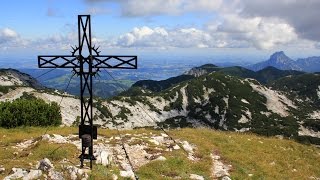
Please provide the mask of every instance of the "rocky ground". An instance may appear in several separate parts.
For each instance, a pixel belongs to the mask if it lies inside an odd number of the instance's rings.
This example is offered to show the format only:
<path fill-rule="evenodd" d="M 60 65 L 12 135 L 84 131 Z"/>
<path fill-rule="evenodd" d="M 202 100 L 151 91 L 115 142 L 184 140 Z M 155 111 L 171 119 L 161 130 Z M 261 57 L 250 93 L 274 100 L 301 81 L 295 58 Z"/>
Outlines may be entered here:
<path fill-rule="evenodd" d="M 187 141 L 179 139 L 176 144 L 165 134 L 155 134 L 151 132 L 150 133 L 130 134 L 123 134 L 121 137 L 117 136 L 111 136 L 110 138 L 103 136 L 98 136 L 98 139 L 94 143 L 94 154 L 97 159 L 94 163 L 109 167 L 111 166 L 118 169 L 119 173 L 113 172 L 110 170 L 113 179 L 121 179 L 126 178 L 135 179 L 133 171 L 153 161 L 167 161 L 165 154 L 184 149 L 188 158 L 191 162 L 199 160 L 194 154 L 197 149 L 195 145 L 191 144 Z M 80 164 L 72 164 L 71 160 L 66 158 L 58 163 L 54 164 L 47 158 L 40 159 L 34 167 L 29 169 L 17 167 L 12 168 L 10 174 L 3 179 L 21 179 L 25 180 L 32 179 L 54 179 L 58 180 L 63 179 L 70 179 L 74 180 L 79 179 L 88 179 L 92 171 L 87 168 L 80 169 Z M 63 144 L 71 144 L 77 147 L 79 151 L 81 148 L 81 143 L 77 135 L 71 134 L 67 136 L 63 136 L 56 134 L 45 134 L 40 137 L 42 138 L 27 139 L 12 146 L 17 150 L 14 153 L 18 154 L 31 146 L 35 146 L 41 141 L 46 141 L 50 143 L 61 144 L 59 148 L 63 148 Z M 211 174 L 212 178 L 222 178 L 225 180 L 229 179 L 229 172 L 232 167 L 224 163 L 218 153 L 213 151 L 211 155 L 212 161 Z M 132 169 L 128 161 L 121 145 L 122 139 L 134 169 Z M 200 180 L 205 178 L 196 174 L 190 174 L 188 178 Z M 1 164 L 0 167 L 0 172 L 4 172 L 5 170 Z M 182 177 L 174 177 L 178 179 Z"/>

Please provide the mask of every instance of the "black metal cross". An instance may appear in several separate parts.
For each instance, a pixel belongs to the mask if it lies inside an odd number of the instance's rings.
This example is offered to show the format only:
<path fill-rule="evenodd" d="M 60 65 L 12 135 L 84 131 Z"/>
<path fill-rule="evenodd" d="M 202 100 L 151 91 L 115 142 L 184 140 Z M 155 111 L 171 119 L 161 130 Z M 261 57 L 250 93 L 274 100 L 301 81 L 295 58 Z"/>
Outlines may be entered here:
<path fill-rule="evenodd" d="M 107 56 L 99 54 L 98 47 L 92 46 L 91 37 L 91 28 L 90 15 L 78 15 L 78 47 L 72 47 L 71 55 L 66 55 L 46 56 L 48 55 L 38 56 L 38 68 L 72 68 L 75 73 L 80 77 L 80 88 L 81 110 L 81 122 L 79 126 L 79 136 L 82 140 L 82 151 L 80 157 L 81 165 L 82 168 L 84 159 L 90 159 L 90 168 L 92 168 L 92 161 L 96 159 L 93 155 L 93 139 L 97 139 L 97 127 L 93 125 L 93 108 L 92 79 L 101 68 L 131 69 L 137 69 L 137 56 L 116 56 L 111 55 Z M 88 154 L 86 154 L 86 148 L 88 148 Z M 88 95 L 87 99 L 84 95 Z"/>

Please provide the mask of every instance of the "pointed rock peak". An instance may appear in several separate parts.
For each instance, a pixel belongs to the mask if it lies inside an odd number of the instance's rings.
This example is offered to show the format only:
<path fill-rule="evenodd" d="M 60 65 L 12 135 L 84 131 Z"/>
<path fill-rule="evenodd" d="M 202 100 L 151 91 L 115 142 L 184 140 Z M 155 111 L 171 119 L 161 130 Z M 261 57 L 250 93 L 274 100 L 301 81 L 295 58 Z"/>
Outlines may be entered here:
<path fill-rule="evenodd" d="M 284 51 L 278 51 L 273 54 L 284 55 L 285 55 Z"/>
<path fill-rule="evenodd" d="M 285 55 L 286 54 L 282 51 L 278 51 L 271 55 L 269 60 L 273 62 L 282 63 L 283 63 L 294 61 L 292 59 Z"/>
<path fill-rule="evenodd" d="M 283 51 L 279 51 L 274 53 L 270 56 L 270 59 L 274 57 L 284 56 L 287 57 Z"/>

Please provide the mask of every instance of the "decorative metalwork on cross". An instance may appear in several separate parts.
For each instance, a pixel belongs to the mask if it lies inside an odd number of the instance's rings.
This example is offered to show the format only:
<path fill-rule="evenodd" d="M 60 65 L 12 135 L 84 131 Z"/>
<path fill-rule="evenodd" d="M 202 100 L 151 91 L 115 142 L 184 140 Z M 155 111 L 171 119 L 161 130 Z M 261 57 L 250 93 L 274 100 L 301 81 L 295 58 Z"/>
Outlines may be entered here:
<path fill-rule="evenodd" d="M 96 159 L 93 154 L 93 139 L 97 139 L 97 127 L 93 125 L 93 81 L 93 77 L 98 73 L 100 68 L 129 69 L 137 69 L 137 56 L 132 56 L 100 55 L 99 47 L 92 46 L 90 15 L 78 15 L 78 47 L 72 47 L 71 55 L 49 55 L 38 56 L 38 68 L 71 68 L 80 78 L 80 89 L 81 111 L 81 121 L 79 127 L 79 136 L 82 140 L 82 151 L 80 157 L 81 165 L 82 168 L 84 159 L 90 159 L 90 168 L 92 168 L 92 161 Z M 88 147 L 88 153 L 85 152 Z"/>

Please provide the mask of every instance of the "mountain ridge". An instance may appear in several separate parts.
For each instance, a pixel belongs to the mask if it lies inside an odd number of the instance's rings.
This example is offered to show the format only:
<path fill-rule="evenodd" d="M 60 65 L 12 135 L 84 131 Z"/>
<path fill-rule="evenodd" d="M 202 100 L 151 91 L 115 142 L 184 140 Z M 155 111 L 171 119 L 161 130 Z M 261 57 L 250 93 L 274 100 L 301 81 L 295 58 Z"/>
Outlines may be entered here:
<path fill-rule="evenodd" d="M 168 88 L 153 92 L 142 87 L 136 86 L 133 94 L 124 94 L 108 99 L 96 99 L 94 105 L 94 112 L 95 114 L 94 123 L 107 128 L 114 128 L 115 121 L 121 129 L 128 129 L 151 126 L 176 127 L 204 127 L 223 130 L 238 131 L 243 132 L 248 131 L 263 135 L 272 136 L 279 135 L 304 141 L 316 143 L 320 144 L 320 133 L 316 124 L 313 118 L 320 116 L 316 106 L 312 105 L 313 99 L 307 100 L 299 95 L 296 97 L 290 96 L 290 90 L 283 90 L 276 86 L 266 86 L 251 78 L 242 77 L 229 75 L 222 71 L 214 71 L 207 74 L 177 83 L 169 86 Z M 18 98 L 25 92 L 30 95 L 49 101 L 59 102 L 65 94 L 48 92 L 36 91 L 32 88 L 25 87 L 15 89 L 15 90 L 0 97 L 3 101 L 9 97 Z M 73 125 L 76 121 L 79 110 L 79 99 L 70 96 L 64 98 L 61 108 L 64 124 L 68 126 Z M 226 69 L 232 72 L 243 71 L 247 72 L 247 69 L 240 67 L 232 67 Z M 320 76 L 311 74 L 314 79 L 314 84 L 320 86 Z M 314 91 L 314 86 L 310 87 L 312 92 L 316 93 L 320 92 L 320 88 Z M 280 78 L 280 79 L 296 77 L 295 75 Z M 11 95 L 9 95 L 14 92 L 19 94 Z M 302 81 L 302 86 L 307 81 Z M 68 116 L 72 110 L 72 116 Z"/>

